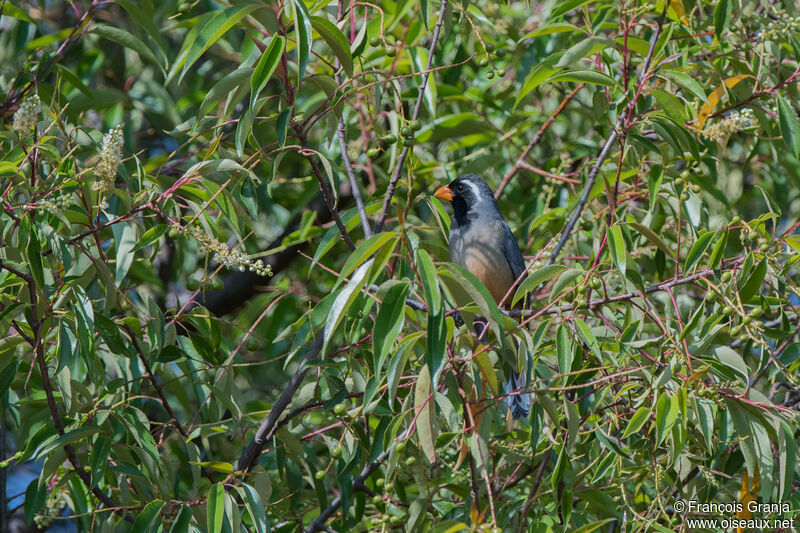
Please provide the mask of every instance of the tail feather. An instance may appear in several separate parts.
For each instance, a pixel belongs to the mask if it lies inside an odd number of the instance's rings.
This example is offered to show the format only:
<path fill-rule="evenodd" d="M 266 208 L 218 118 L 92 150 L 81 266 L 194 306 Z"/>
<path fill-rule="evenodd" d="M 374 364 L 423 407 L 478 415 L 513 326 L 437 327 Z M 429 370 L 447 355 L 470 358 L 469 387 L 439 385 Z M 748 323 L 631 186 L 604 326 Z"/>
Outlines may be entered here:
<path fill-rule="evenodd" d="M 504 401 L 511 411 L 513 419 L 527 418 L 529 416 L 532 404 L 532 394 L 529 392 L 519 392 L 527 389 L 527 383 L 523 375 L 518 373 L 516 370 L 512 370 L 509 378 L 504 384 L 504 389 L 506 394 Z"/>

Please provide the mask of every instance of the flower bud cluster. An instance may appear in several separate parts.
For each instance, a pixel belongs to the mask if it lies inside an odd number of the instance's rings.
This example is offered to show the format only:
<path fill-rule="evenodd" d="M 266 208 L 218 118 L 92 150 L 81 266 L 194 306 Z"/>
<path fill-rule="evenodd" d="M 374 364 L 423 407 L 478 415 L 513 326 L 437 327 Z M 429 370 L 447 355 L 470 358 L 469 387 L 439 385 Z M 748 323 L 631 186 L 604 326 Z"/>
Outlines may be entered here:
<path fill-rule="evenodd" d="M 35 127 L 41 108 L 41 102 L 39 96 L 35 94 L 26 98 L 19 107 L 14 115 L 12 125 L 12 130 L 18 134 L 22 138 L 27 137 Z"/>
<path fill-rule="evenodd" d="M 239 250 L 229 248 L 223 243 L 198 228 L 192 228 L 187 230 L 198 243 L 202 252 L 213 254 L 214 260 L 220 263 L 229 269 L 234 269 L 243 272 L 247 270 L 262 276 L 271 276 L 272 273 L 270 265 L 265 265 L 261 259 L 253 260 L 251 256 Z M 183 229 L 177 224 L 172 227 L 180 232 Z"/>
<path fill-rule="evenodd" d="M 722 120 L 715 123 L 702 131 L 702 135 L 711 140 L 717 142 L 722 142 L 730 135 L 748 128 L 755 124 L 755 118 L 752 109 L 746 108 L 739 111 L 734 111 Z"/>
<path fill-rule="evenodd" d="M 117 167 L 122 162 L 123 156 L 122 152 L 123 136 L 122 128 L 119 126 L 109 131 L 103 138 L 100 161 L 94 169 L 94 173 L 100 179 L 94 184 L 93 188 L 102 194 L 109 191 L 113 188 L 117 173 Z"/>

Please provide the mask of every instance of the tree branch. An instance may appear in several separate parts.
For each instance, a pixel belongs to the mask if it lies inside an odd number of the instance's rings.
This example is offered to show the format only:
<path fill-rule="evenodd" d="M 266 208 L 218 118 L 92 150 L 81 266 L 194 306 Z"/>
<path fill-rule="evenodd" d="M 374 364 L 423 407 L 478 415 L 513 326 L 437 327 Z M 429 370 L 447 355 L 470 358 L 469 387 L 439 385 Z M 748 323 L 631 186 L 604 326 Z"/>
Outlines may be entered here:
<path fill-rule="evenodd" d="M 418 91 L 418 95 L 416 103 L 412 113 L 412 121 L 417 119 L 421 108 L 428 79 L 432 67 L 434 55 L 439 37 L 441 28 L 443 24 L 447 0 L 442 0 L 438 18 L 434 28 L 432 39 L 429 48 L 426 68 Z M 381 232 L 388 214 L 388 210 L 402 172 L 406 158 L 411 149 L 408 145 L 403 148 L 397 161 L 395 169 L 386 191 L 380 215 L 376 221 L 372 232 L 376 234 Z"/>
<path fill-rule="evenodd" d="M 525 160 L 528 156 L 533 148 L 540 142 L 544 134 L 555 119 L 563 110 L 566 106 L 585 85 L 585 83 L 579 83 L 562 101 L 556 109 L 547 119 L 542 125 L 520 155 L 512 168 L 505 175 L 495 192 L 495 199 L 499 198 L 510 181 L 516 174 L 520 168 L 525 168 Z"/>
<path fill-rule="evenodd" d="M 610 151 L 612 146 L 619 136 L 621 130 L 624 138 L 624 129 L 633 113 L 634 107 L 638 96 L 641 92 L 642 86 L 647 76 L 649 68 L 663 25 L 670 3 L 666 2 L 663 10 L 657 21 L 656 29 L 651 39 L 649 50 L 641 66 L 638 77 L 638 90 L 627 107 L 619 116 L 616 127 L 608 136 L 595 163 L 587 176 L 586 183 L 582 194 L 569 221 L 564 227 L 558 242 L 545 264 L 550 265 L 555 262 L 581 216 L 600 169 Z"/>

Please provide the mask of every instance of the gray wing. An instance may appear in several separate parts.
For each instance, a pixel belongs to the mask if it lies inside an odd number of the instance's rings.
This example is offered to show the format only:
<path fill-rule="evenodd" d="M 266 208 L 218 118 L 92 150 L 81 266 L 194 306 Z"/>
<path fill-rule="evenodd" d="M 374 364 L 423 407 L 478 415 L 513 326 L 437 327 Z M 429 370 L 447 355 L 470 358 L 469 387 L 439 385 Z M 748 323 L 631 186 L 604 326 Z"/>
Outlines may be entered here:
<path fill-rule="evenodd" d="M 518 279 L 522 275 L 526 268 L 523 256 L 517 241 L 507 224 L 503 223 L 504 229 L 504 236 L 503 249 L 504 253 L 515 279 Z"/>

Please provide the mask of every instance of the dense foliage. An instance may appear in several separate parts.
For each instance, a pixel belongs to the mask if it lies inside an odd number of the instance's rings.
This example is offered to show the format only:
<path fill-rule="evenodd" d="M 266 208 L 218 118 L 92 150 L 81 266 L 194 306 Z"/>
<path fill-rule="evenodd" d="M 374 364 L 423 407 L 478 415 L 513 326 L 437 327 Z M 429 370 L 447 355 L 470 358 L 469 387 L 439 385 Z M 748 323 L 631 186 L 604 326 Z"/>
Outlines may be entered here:
<path fill-rule="evenodd" d="M 794 2 L 550 0 L 541 3 L 443 0 L 365 2 L 82 0 L 59 2 L 0 1 L 0 383 L 4 479 L 18 465 L 34 461 L 41 468 L 18 511 L 43 528 L 67 505 L 81 531 L 585 531 L 674 531 L 686 518 L 675 502 L 788 502 L 790 511 L 743 511 L 713 518 L 792 518 L 800 505 L 797 455 L 800 351 L 797 333 L 800 181 L 799 17 Z M 528 277 L 502 308 L 533 294 L 529 309 L 504 312 L 475 277 L 446 259 L 450 208 L 432 196 L 437 187 L 468 171 L 489 181 L 529 264 Z M 536 399 L 529 420 L 512 420 L 502 400 L 505 369 L 521 369 Z M 471 324 L 474 312 L 488 318 L 489 343 L 477 343 Z"/>

